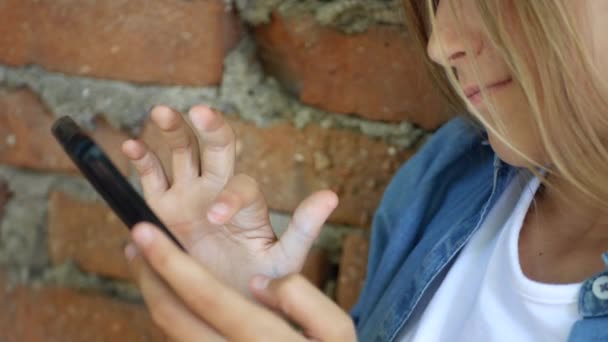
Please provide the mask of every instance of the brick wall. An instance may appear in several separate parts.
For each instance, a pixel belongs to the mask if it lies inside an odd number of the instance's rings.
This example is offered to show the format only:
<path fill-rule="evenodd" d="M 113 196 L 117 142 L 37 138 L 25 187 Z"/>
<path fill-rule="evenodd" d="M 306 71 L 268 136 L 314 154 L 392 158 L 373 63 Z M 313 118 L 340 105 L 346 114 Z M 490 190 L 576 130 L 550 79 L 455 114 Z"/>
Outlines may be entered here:
<path fill-rule="evenodd" d="M 50 125 L 59 115 L 70 115 L 87 128 L 125 174 L 133 179 L 133 170 L 118 148 L 127 137 L 138 137 L 148 142 L 165 160 L 167 153 L 145 115 L 152 105 L 162 103 L 183 110 L 202 102 L 224 110 L 239 137 L 237 169 L 256 177 L 268 199 L 279 235 L 295 205 L 313 191 L 329 187 L 341 196 L 341 204 L 330 219 L 307 262 L 304 274 L 347 310 L 353 305 L 365 275 L 368 233 L 373 213 L 394 171 L 411 156 L 428 135 L 447 119 L 446 107 L 427 79 L 421 58 L 415 51 L 402 24 L 385 1 L 304 1 L 293 7 L 293 0 L 261 2 L 206 0 L 135 0 L 81 1 L 0 0 L 0 155 L 0 341 L 161 341 L 164 336 L 153 326 L 126 269 L 122 248 L 128 237 L 126 229 L 77 172 L 50 134 Z"/>

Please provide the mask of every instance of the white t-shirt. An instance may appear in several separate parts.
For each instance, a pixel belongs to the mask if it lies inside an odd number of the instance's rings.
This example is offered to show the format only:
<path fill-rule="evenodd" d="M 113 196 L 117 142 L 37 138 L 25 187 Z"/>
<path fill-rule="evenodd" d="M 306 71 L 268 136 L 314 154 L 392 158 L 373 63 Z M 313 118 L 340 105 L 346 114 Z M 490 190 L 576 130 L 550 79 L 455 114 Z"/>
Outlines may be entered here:
<path fill-rule="evenodd" d="M 434 285 L 438 288 L 433 296 L 422 300 L 421 305 L 426 301 L 428 305 L 414 312 L 409 322 L 400 332 L 397 341 L 431 342 L 438 341 L 486 342 L 493 341 L 517 342 L 534 341 L 566 341 L 572 326 L 580 317 L 577 304 L 579 290 L 582 284 L 544 284 L 528 279 L 523 273 L 519 262 L 518 247 L 519 234 L 525 217 L 540 183 L 538 178 L 520 176 L 515 178 L 499 199 L 479 229 L 464 248 L 441 282 Z"/>

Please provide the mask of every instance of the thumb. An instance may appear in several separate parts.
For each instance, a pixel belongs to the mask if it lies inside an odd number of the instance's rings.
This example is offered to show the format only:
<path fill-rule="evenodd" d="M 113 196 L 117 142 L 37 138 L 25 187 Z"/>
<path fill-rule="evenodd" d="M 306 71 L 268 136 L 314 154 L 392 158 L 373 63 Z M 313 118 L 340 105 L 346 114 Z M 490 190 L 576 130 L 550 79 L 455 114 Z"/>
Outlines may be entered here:
<path fill-rule="evenodd" d="M 273 280 L 265 276 L 255 276 L 250 283 L 251 291 L 260 302 L 270 308 L 278 311 L 300 326 L 309 337 L 319 341 L 356 341 L 354 325 L 350 316 L 339 307 L 329 298 L 299 274 L 293 274 Z"/>
<path fill-rule="evenodd" d="M 315 193 L 307 198 L 297 207 L 285 232 L 281 237 L 278 243 L 288 259 L 293 260 L 301 267 L 304 263 L 306 257 L 313 243 L 318 236 L 324 223 L 337 206 L 339 202 L 338 196 L 334 192 L 327 190 L 323 190 Z"/>

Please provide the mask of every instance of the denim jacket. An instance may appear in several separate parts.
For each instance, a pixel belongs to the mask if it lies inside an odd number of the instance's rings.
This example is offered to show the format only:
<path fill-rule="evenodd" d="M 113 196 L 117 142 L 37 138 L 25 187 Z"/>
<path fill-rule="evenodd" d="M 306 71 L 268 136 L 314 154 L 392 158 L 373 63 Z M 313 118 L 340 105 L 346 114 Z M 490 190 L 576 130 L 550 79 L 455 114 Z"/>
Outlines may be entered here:
<path fill-rule="evenodd" d="M 359 341 L 393 341 L 407 321 L 434 279 L 448 267 L 479 227 L 487 214 L 513 177 L 521 170 L 504 163 L 495 155 L 483 133 L 464 118 L 455 118 L 444 125 L 398 172 L 386 190 L 382 201 L 374 217 L 366 281 L 360 297 L 351 313 L 356 325 Z M 569 341 L 608 341 L 608 269 L 584 282 L 580 290 L 579 310 L 583 318 L 574 324 L 570 333 Z M 604 260 L 608 266 L 608 254 L 604 254 Z"/>

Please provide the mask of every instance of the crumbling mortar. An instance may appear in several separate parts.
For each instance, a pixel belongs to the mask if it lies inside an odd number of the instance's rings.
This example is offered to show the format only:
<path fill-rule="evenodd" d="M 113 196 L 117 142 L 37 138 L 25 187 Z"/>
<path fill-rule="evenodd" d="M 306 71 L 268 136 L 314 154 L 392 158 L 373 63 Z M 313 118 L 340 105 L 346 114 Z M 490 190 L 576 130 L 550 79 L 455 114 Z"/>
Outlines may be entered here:
<path fill-rule="evenodd" d="M 235 7 L 239 10 L 240 16 L 248 23 L 252 25 L 258 25 L 270 22 L 271 13 L 276 10 L 283 16 L 295 16 L 312 15 L 321 25 L 333 27 L 347 34 L 354 34 L 364 32 L 371 26 L 377 24 L 383 24 L 403 26 L 404 21 L 399 0 L 225 0 L 228 9 Z"/>
<path fill-rule="evenodd" d="M 243 119 L 262 127 L 282 122 L 291 122 L 299 129 L 314 121 L 324 127 L 344 128 L 382 140 L 399 149 L 405 149 L 416 145 L 427 133 L 408 122 L 388 123 L 366 120 L 353 116 L 331 113 L 305 105 L 284 91 L 275 79 L 264 74 L 261 66 L 256 57 L 255 44 L 250 37 L 245 37 L 227 57 L 225 61 L 225 71 L 220 88 L 208 87 L 195 87 L 138 85 L 121 81 L 103 80 L 78 76 L 70 76 L 45 70 L 37 66 L 14 68 L 0 65 L 0 84 L 10 87 L 27 86 L 39 94 L 44 102 L 56 116 L 70 115 L 86 127 L 93 128 L 93 117 L 102 113 L 113 127 L 130 130 L 135 135 L 151 106 L 158 104 L 167 104 L 181 111 L 186 111 L 195 104 L 207 104 L 229 113 L 236 113 Z"/>

